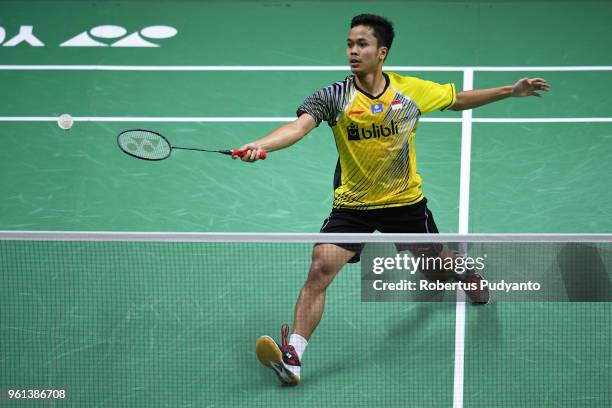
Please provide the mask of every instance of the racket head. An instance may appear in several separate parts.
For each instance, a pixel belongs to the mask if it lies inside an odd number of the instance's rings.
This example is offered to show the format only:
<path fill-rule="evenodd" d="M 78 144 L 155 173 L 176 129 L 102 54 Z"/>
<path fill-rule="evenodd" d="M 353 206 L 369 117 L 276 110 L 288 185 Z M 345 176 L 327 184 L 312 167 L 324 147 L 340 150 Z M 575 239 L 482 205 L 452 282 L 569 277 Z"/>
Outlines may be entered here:
<path fill-rule="evenodd" d="M 163 160 L 169 157 L 172 151 L 172 147 L 169 141 L 160 133 L 144 129 L 130 129 L 122 132 L 117 136 L 117 142 L 120 149 L 125 153 L 133 157 L 144 160 L 153 161 Z"/>

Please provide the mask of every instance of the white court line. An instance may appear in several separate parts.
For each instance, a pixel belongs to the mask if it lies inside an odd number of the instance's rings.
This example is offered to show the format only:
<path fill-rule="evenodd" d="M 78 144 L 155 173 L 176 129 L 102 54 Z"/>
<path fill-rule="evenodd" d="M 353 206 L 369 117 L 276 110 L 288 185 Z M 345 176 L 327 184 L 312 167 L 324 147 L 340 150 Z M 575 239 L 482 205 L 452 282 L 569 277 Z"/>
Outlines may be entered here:
<path fill-rule="evenodd" d="M 240 122 L 266 122 L 270 123 L 289 122 L 295 120 L 295 117 L 77 117 L 73 117 L 74 122 L 187 122 L 199 123 L 210 122 L 219 122 L 223 123 Z M 612 123 L 612 117 L 594 117 L 592 118 L 472 118 L 471 123 Z M 56 116 L 0 116 L 0 122 L 55 122 L 59 118 Z M 437 118 L 423 118 L 419 119 L 420 122 L 441 123 L 462 123 L 463 118 Z"/>
<path fill-rule="evenodd" d="M 462 110 L 461 156 L 460 167 L 460 186 L 459 209 L 459 221 L 458 232 L 464 234 L 468 234 L 470 180 L 471 149 L 472 133 L 473 110 Z M 463 91 L 468 91 L 473 89 L 474 79 L 474 72 L 470 70 L 464 71 L 463 86 Z"/>
<path fill-rule="evenodd" d="M 200 66 L 176 66 L 166 65 L 162 66 L 134 65 L 0 65 L 0 70 L 26 70 L 49 71 L 60 70 L 83 71 L 177 71 L 300 71 L 316 71 L 320 72 L 327 71 L 350 71 L 349 67 L 344 65 L 338 66 L 250 66 L 246 65 L 224 66 L 220 65 Z M 406 71 L 431 71 L 454 72 L 462 72 L 468 69 L 475 71 L 515 72 L 522 71 L 612 71 L 612 66 L 527 66 L 523 67 L 517 66 L 477 66 L 473 67 L 463 66 L 386 66 L 384 70 L 401 72 Z"/>
<path fill-rule="evenodd" d="M 459 234 L 468 234 L 470 180 L 472 125 L 472 109 L 462 111 L 461 155 L 460 168 L 459 224 L 458 229 Z M 453 408 L 463 408 L 464 379 L 464 359 L 465 337 L 465 295 L 462 290 L 457 290 L 456 295 L 455 339 L 454 370 L 453 399 Z M 463 80 L 463 91 L 473 90 L 474 74 L 473 70 L 468 69 L 464 71 Z M 459 253 L 467 257 L 467 247 L 460 244 Z"/>
<path fill-rule="evenodd" d="M 235 122 L 274 122 L 289 122 L 294 121 L 297 117 L 77 117 L 73 117 L 74 122 L 196 122 L 220 122 L 224 123 Z M 58 116 L 18 116 L 8 117 L 0 117 L 0 122 L 57 122 Z M 451 123 L 460 123 L 462 118 L 424 118 L 419 121 L 426 122 Z"/>
<path fill-rule="evenodd" d="M 295 120 L 297 117 L 82 117 L 76 116 L 72 118 L 76 122 L 197 122 L 277 122 L 289 122 Z M 57 116 L 16 116 L 12 117 L 0 117 L 0 122 L 54 122 L 58 120 Z"/>
<path fill-rule="evenodd" d="M 612 243 L 612 234 L 554 234 L 550 233 L 540 234 L 530 234 L 500 233 L 484 234 L 480 233 L 470 234 L 441 233 L 437 234 L 412 234 L 326 233 L 251 233 L 185 232 L 100 231 L 16 230 L 0 230 L 0 240 L 84 241 L 127 241 L 150 242 L 251 242 L 270 243 L 274 242 L 289 243 L 317 243 L 321 242 L 330 243 L 338 242 L 355 243 L 368 243 L 372 242 L 383 243 L 405 242 L 420 243 L 444 243 L 453 242 L 460 243 L 471 242 L 508 243 L 592 243 L 597 242 Z"/>
<path fill-rule="evenodd" d="M 612 117 L 593 117 L 591 118 L 476 118 L 472 119 L 473 122 L 482 123 L 599 123 L 607 123 L 612 122 Z"/>

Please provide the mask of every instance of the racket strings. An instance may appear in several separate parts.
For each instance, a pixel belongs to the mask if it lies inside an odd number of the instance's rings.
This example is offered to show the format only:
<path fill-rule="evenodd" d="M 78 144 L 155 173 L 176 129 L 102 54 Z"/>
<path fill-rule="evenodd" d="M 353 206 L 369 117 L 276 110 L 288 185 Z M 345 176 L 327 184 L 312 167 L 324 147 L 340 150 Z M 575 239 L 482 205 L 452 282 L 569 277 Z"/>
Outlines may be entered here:
<path fill-rule="evenodd" d="M 118 140 L 119 147 L 130 155 L 149 160 L 159 160 L 167 158 L 170 155 L 172 148 L 168 141 L 165 138 L 158 134 L 150 131 L 142 130 L 129 130 L 119 135 Z"/>

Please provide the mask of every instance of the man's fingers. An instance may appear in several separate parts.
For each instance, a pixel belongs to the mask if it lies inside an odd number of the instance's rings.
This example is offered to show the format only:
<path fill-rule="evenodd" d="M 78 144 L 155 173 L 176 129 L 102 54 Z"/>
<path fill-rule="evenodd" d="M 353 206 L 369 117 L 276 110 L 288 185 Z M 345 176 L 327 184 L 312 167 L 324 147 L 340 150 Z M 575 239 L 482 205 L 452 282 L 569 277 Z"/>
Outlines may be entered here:
<path fill-rule="evenodd" d="M 248 162 L 252 162 L 256 161 L 259 157 L 260 156 L 259 151 L 258 149 L 255 149 L 251 147 L 247 147 L 239 150 L 237 151 L 241 154 L 235 157 L 240 157 L 242 161 Z"/>
<path fill-rule="evenodd" d="M 252 149 L 245 149 L 245 151 L 243 155 L 242 156 L 242 160 L 245 161 L 250 162 L 252 161 L 251 157 L 252 151 Z"/>
<path fill-rule="evenodd" d="M 233 156 L 232 154 L 232 158 L 236 159 L 237 158 L 243 159 L 244 157 L 243 153 L 245 150 L 244 146 L 239 149 L 237 149 L 235 150 Z"/>
<path fill-rule="evenodd" d="M 547 81 L 541 78 L 536 78 L 532 80 L 532 84 L 540 89 L 549 89 L 550 87 L 550 86 Z"/>
<path fill-rule="evenodd" d="M 249 148 L 244 147 L 240 147 L 242 148 L 235 150 L 235 154 L 231 157 L 235 158 L 239 158 L 243 161 L 245 161 L 246 153 L 248 149 Z"/>
<path fill-rule="evenodd" d="M 547 91 L 551 88 L 547 81 L 542 78 L 531 78 L 525 77 L 517 81 L 513 88 L 513 96 L 525 97 L 526 96 L 534 96 L 541 97 L 541 94 L 535 91 Z"/>
<path fill-rule="evenodd" d="M 537 84 L 538 89 L 540 89 L 548 91 L 550 89 L 550 85 L 543 83 L 545 84 Z"/>
<path fill-rule="evenodd" d="M 235 150 L 233 156 L 232 154 L 232 159 L 236 159 L 239 158 L 243 161 L 248 162 L 252 162 L 256 160 L 258 156 L 258 149 L 254 146 L 250 144 L 247 144 Z"/>

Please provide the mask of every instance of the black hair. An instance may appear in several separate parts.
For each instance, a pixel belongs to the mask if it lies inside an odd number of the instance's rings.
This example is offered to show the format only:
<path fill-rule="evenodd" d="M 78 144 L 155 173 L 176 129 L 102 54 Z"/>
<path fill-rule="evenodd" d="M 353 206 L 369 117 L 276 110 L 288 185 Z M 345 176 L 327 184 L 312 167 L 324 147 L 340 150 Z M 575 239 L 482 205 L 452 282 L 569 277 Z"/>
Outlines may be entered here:
<path fill-rule="evenodd" d="M 371 14 L 361 14 L 352 18 L 350 28 L 361 25 L 367 26 L 372 28 L 374 35 L 377 39 L 379 47 L 383 46 L 390 50 L 395 34 L 393 24 L 387 19 L 383 17 Z"/>

